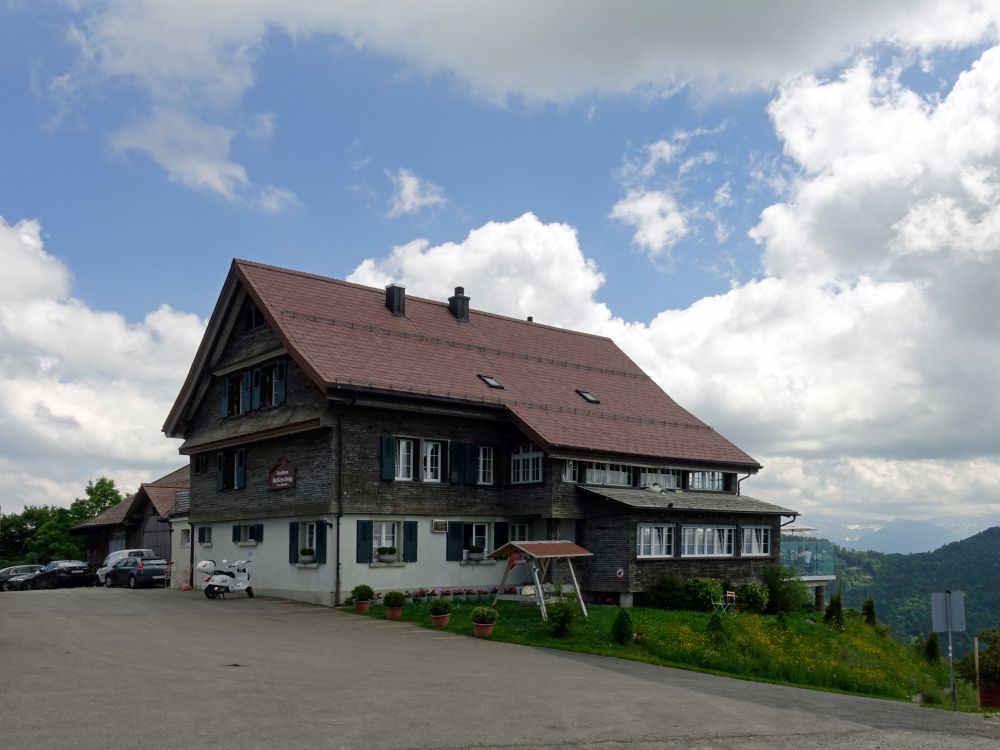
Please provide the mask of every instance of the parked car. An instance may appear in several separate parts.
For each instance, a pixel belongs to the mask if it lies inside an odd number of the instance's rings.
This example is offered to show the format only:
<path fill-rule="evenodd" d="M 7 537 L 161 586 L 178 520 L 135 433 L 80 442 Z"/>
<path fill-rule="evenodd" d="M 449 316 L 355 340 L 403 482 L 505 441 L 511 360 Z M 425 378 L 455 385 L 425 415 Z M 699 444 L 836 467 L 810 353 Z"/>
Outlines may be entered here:
<path fill-rule="evenodd" d="M 88 563 L 78 560 L 60 560 L 50 562 L 30 578 L 24 581 L 21 585 L 22 590 L 27 589 L 33 590 L 77 586 L 95 586 L 96 579 L 93 569 Z"/>
<path fill-rule="evenodd" d="M 0 570 L 0 591 L 7 591 L 20 587 L 10 585 L 10 581 L 15 578 L 20 578 L 32 575 L 43 567 L 42 565 L 17 565 Z"/>
<path fill-rule="evenodd" d="M 118 561 L 127 557 L 152 558 L 156 557 L 155 552 L 151 549 L 127 549 L 125 550 L 118 550 L 110 553 L 98 568 L 96 572 L 99 585 L 104 585 L 106 572 Z"/>
<path fill-rule="evenodd" d="M 126 585 L 130 588 L 136 588 L 140 586 L 161 584 L 169 587 L 169 564 L 164 558 L 126 557 L 115 563 L 105 574 L 105 587 L 122 586 Z"/>

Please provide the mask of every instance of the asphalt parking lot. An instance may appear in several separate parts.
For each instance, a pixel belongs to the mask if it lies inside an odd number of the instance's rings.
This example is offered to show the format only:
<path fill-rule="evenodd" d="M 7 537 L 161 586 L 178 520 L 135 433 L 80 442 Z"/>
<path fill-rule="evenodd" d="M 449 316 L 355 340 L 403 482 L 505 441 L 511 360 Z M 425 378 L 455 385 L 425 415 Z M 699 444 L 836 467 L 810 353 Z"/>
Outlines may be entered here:
<path fill-rule="evenodd" d="M 197 592 L 88 588 L 0 594 L 0 747 L 5 749 L 170 748 L 547 748 L 605 750 L 624 748 L 730 749 L 904 748 L 908 750 L 1000 747 L 1000 721 L 898 703 L 759 684 L 596 657 L 539 650 L 461 637 L 283 600 L 235 597 L 211 602 Z"/>

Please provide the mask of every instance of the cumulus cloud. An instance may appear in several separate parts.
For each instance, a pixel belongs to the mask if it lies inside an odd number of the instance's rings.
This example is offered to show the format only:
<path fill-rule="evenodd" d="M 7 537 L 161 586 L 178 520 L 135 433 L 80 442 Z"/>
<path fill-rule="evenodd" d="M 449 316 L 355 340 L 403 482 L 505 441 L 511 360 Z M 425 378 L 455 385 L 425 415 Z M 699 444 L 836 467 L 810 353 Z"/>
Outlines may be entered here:
<path fill-rule="evenodd" d="M 446 201 L 443 188 L 418 176 L 408 169 L 400 168 L 394 173 L 386 173 L 393 184 L 395 192 L 391 199 L 388 212 L 388 217 L 396 217 L 409 214 L 414 214 L 426 209 L 444 205 Z"/>
<path fill-rule="evenodd" d="M 648 252 L 651 257 L 655 258 L 667 252 L 688 233 L 689 229 L 687 218 L 672 195 L 665 191 L 652 191 L 631 191 L 613 207 L 610 217 L 621 221 L 634 228 L 633 243 Z"/>
<path fill-rule="evenodd" d="M 26 275 L 23 285 L 0 284 L 0 377 L 6 385 L 0 392 L 0 482 L 6 512 L 24 503 L 68 503 L 81 492 L 87 481 L 103 472 L 124 482 L 153 479 L 184 463 L 176 454 L 177 442 L 165 439 L 159 430 L 184 377 L 204 330 L 204 321 L 163 304 L 133 324 L 117 313 L 95 310 L 71 296 L 71 275 L 68 268 L 44 249 L 39 222 L 25 220 L 10 226 L 0 217 L 0 266 Z"/>

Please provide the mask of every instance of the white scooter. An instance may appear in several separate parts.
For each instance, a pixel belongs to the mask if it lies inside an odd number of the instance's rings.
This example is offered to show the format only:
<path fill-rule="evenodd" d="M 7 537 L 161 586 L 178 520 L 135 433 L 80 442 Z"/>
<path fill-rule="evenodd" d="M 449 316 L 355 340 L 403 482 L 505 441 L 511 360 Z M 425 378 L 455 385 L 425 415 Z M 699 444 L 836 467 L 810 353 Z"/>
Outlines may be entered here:
<path fill-rule="evenodd" d="M 254 598 L 254 592 L 251 585 L 248 567 L 250 560 L 239 560 L 228 564 L 226 560 L 222 561 L 222 568 L 218 567 L 214 560 L 203 560 L 197 564 L 196 569 L 200 572 L 209 576 L 204 581 L 205 586 L 204 591 L 206 597 L 210 599 L 224 598 L 224 594 L 245 591 L 249 598 Z"/>

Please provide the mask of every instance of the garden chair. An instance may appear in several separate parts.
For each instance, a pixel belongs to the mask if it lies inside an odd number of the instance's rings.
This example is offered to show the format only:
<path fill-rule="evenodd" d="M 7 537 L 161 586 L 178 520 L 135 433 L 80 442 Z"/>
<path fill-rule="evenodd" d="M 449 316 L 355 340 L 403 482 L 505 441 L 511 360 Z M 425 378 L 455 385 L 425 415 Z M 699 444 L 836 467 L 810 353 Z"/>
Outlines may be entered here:
<path fill-rule="evenodd" d="M 718 613 L 733 616 L 736 614 L 736 595 L 734 591 L 725 591 L 720 598 L 713 600 L 713 610 Z"/>

